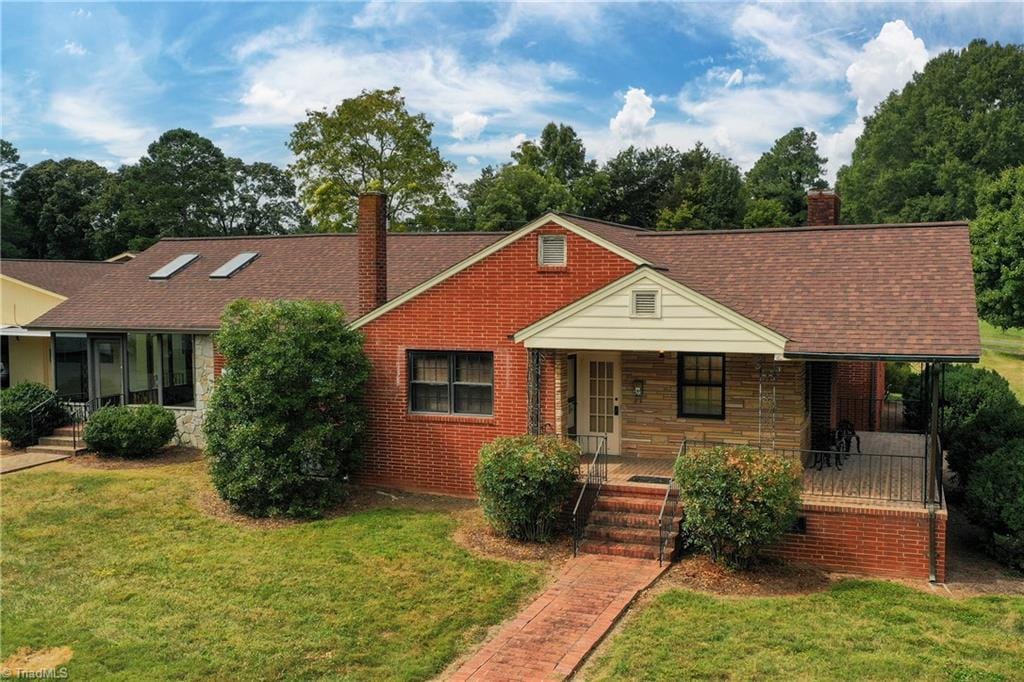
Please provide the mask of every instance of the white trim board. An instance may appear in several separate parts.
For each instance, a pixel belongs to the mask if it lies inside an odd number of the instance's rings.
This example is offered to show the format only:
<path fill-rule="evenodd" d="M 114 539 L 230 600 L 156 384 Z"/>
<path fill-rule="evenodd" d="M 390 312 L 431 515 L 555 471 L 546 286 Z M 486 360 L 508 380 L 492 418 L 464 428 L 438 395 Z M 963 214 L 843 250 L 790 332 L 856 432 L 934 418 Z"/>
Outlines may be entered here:
<path fill-rule="evenodd" d="M 787 338 L 649 267 L 642 267 L 517 332 L 512 339 L 530 348 L 543 348 L 593 350 L 625 350 L 754 353 L 783 354 Z M 630 317 L 629 298 L 630 290 L 641 289 L 657 288 L 661 293 L 661 316 L 656 318 Z"/>
<path fill-rule="evenodd" d="M 358 328 L 387 313 L 451 277 L 524 237 L 543 226 L 553 223 L 608 250 L 637 265 L 651 265 L 648 261 L 594 234 L 554 213 L 547 213 L 487 247 L 472 255 L 379 307 L 354 320 L 351 324 L 352 328 Z"/>

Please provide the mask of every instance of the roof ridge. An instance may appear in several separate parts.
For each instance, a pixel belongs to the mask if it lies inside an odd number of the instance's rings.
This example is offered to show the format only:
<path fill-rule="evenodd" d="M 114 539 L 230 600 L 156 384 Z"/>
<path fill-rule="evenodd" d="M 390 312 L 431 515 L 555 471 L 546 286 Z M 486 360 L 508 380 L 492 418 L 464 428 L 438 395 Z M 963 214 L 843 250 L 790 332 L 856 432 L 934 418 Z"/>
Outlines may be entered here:
<path fill-rule="evenodd" d="M 159 242 L 172 241 L 210 241 L 233 240 L 323 237 L 333 238 L 338 237 L 354 237 L 359 235 L 356 231 L 346 232 L 302 233 L 272 235 L 241 235 L 166 237 L 161 238 Z M 508 235 L 510 231 L 494 231 L 478 230 L 476 231 L 410 231 L 406 232 L 388 231 L 388 237 L 397 236 L 458 236 L 481 235 Z"/>
<path fill-rule="evenodd" d="M 560 216 L 593 222 L 609 226 L 641 232 L 654 232 L 648 228 L 620 223 L 612 221 L 559 211 L 554 213 Z"/>
<path fill-rule="evenodd" d="M 755 228 L 741 228 L 702 230 L 697 229 L 679 230 L 647 231 L 642 236 L 681 236 L 735 234 L 774 234 L 800 232 L 819 232 L 882 229 L 937 228 L 969 227 L 969 223 L 965 221 L 934 221 L 911 223 L 828 225 L 820 226 L 802 226 Z"/>
<path fill-rule="evenodd" d="M 15 261 L 20 262 L 45 263 L 73 263 L 96 264 L 121 265 L 122 263 L 113 262 L 105 260 L 66 259 L 44 259 L 22 258 L 16 258 L 4 257 L 0 259 L 0 263 Z"/>

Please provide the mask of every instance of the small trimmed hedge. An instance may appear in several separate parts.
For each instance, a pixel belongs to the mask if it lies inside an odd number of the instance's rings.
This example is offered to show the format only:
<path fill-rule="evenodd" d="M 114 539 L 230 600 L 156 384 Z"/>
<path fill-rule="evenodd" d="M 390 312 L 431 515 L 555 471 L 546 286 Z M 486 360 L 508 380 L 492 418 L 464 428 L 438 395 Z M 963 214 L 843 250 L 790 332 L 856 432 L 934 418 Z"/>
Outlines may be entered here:
<path fill-rule="evenodd" d="M 93 414 L 85 426 L 84 439 L 88 447 L 102 455 L 109 455 L 127 458 L 142 458 L 152 456 L 170 441 L 176 435 L 176 421 L 172 411 L 157 405 L 143 405 L 141 406 L 120 406 L 104 407 Z"/>
<path fill-rule="evenodd" d="M 476 484 L 484 515 L 496 532 L 512 539 L 546 541 L 550 538 L 557 526 L 558 519 L 569 500 L 574 489 L 579 469 L 580 449 L 575 442 L 553 436 L 524 436 L 500 437 L 482 447 L 480 451 L 480 460 L 476 468 Z"/>
<path fill-rule="evenodd" d="M 778 453 L 741 446 L 690 449 L 676 460 L 675 479 L 680 488 L 680 499 L 684 509 L 683 530 L 689 542 L 710 553 L 714 561 L 721 561 L 734 566 L 748 565 L 762 548 L 778 540 L 792 525 L 796 517 L 800 493 L 800 467 L 794 459 Z"/>
<path fill-rule="evenodd" d="M 966 490 L 966 511 L 970 519 L 985 530 L 990 551 L 996 558 L 1013 568 L 1024 571 L 1024 439 L 1017 439 L 1006 444 L 977 462 Z"/>
<path fill-rule="evenodd" d="M 55 428 L 67 424 L 71 419 L 64 407 L 55 398 L 55 393 L 43 384 L 32 382 L 23 382 L 0 392 L 0 437 L 9 441 L 13 447 L 19 448 L 35 444 L 39 437 L 52 434 Z M 30 413 L 32 409 L 50 399 L 55 399 L 36 412 L 34 420 Z"/>

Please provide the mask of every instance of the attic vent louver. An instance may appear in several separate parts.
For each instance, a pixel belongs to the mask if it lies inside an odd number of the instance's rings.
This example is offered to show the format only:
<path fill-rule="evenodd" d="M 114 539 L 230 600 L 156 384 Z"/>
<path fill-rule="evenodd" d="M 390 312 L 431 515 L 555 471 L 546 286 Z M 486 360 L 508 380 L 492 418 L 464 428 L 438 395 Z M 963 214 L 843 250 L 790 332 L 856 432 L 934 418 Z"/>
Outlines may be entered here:
<path fill-rule="evenodd" d="M 631 306 L 630 313 L 632 317 L 660 317 L 659 292 L 656 290 L 635 290 L 631 292 Z"/>
<path fill-rule="evenodd" d="M 168 279 L 198 258 L 198 254 L 192 253 L 178 255 L 171 261 L 156 271 L 149 275 L 149 279 L 160 280 Z"/>
<path fill-rule="evenodd" d="M 566 265 L 566 241 L 564 236 L 560 235 L 541 235 L 539 239 L 539 263 L 543 266 L 562 266 Z"/>
<path fill-rule="evenodd" d="M 259 255 L 258 252 L 243 252 L 232 258 L 210 274 L 210 278 L 219 279 L 225 279 L 230 277 L 253 261 Z"/>

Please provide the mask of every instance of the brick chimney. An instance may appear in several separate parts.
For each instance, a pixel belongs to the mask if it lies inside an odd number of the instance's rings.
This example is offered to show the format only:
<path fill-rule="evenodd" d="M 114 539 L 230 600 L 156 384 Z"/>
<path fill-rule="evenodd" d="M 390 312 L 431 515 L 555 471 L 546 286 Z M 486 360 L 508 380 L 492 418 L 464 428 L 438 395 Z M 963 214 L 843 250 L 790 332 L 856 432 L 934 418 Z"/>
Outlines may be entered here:
<path fill-rule="evenodd" d="M 807 200 L 807 226 L 815 226 L 836 225 L 840 224 L 840 197 L 832 190 L 815 190 L 808 191 Z"/>
<path fill-rule="evenodd" d="M 367 313 L 385 303 L 387 299 L 387 205 L 386 194 L 379 192 L 366 192 L 358 196 L 358 224 L 357 228 L 358 250 L 358 262 L 359 316 Z"/>

